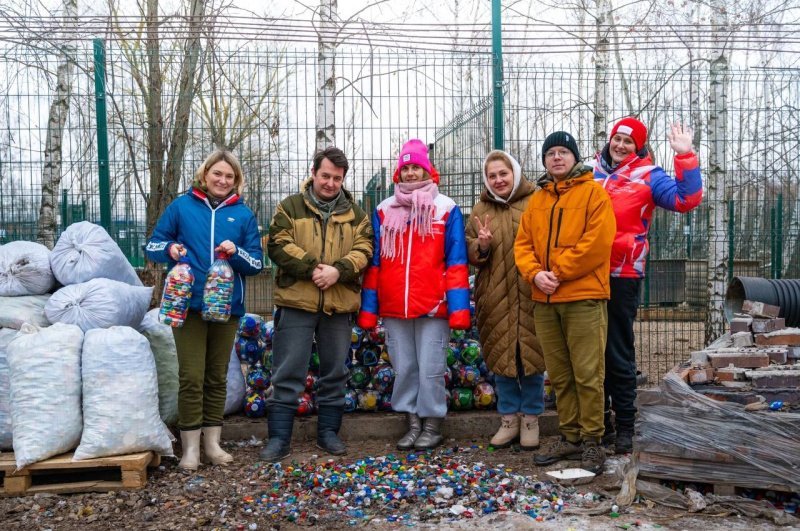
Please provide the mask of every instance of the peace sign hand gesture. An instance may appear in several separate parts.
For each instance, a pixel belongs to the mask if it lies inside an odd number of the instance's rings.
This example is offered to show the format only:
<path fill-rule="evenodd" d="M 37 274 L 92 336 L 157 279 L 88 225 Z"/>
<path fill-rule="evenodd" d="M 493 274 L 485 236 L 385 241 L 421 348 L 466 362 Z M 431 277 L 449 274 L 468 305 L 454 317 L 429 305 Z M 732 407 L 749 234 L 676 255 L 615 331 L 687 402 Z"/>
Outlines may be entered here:
<path fill-rule="evenodd" d="M 678 155 L 686 153 L 692 152 L 693 129 L 689 126 L 684 126 L 679 123 L 673 123 L 667 136 L 671 147 Z"/>
<path fill-rule="evenodd" d="M 493 236 L 489 226 L 490 219 L 488 214 L 486 213 L 483 224 L 478 216 L 474 216 L 478 229 L 478 245 L 480 253 L 488 253 Z"/>

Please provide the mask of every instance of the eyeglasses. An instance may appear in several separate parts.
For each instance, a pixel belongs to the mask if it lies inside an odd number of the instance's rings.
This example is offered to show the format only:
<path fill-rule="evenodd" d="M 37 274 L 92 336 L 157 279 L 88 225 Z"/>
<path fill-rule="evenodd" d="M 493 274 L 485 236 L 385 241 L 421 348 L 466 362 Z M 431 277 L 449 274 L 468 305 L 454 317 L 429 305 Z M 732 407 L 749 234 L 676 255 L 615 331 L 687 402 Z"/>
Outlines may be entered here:
<path fill-rule="evenodd" d="M 564 158 L 570 154 L 571 154 L 571 150 L 561 149 L 557 150 L 552 148 L 545 153 L 545 159 L 551 159 L 557 156 L 560 158 Z"/>

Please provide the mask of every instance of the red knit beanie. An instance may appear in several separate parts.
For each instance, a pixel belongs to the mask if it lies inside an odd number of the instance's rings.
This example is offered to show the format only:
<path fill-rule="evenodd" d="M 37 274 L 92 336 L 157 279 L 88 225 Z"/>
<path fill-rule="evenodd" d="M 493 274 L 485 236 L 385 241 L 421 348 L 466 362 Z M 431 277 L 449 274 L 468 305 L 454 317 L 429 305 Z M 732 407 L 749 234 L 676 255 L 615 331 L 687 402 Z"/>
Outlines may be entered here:
<path fill-rule="evenodd" d="M 615 124 L 610 133 L 610 138 L 611 138 L 618 133 L 630 136 L 634 141 L 637 153 L 643 148 L 647 139 L 647 129 L 644 123 L 632 117 L 626 117 Z"/>

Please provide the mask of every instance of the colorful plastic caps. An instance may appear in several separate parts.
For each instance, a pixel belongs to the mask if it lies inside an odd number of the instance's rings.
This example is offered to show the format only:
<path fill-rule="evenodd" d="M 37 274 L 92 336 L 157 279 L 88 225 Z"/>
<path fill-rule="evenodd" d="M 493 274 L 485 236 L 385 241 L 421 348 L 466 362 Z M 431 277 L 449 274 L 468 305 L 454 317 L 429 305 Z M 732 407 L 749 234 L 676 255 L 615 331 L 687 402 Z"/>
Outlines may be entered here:
<path fill-rule="evenodd" d="M 182 257 L 180 261 L 169 272 L 166 277 L 158 318 L 160 322 L 177 328 L 183 326 L 190 306 L 194 276 L 186 257 Z"/>
<path fill-rule="evenodd" d="M 242 494 L 240 512 L 260 519 L 266 518 L 276 524 L 283 519 L 303 526 L 325 521 L 346 522 L 352 526 L 390 522 L 401 522 L 408 527 L 424 521 L 467 519 L 495 512 L 516 512 L 540 521 L 555 519 L 567 506 L 595 507 L 602 502 L 591 495 L 584 495 L 575 489 L 537 480 L 533 477 L 516 474 L 505 468 L 492 468 L 476 459 L 471 448 L 451 448 L 440 452 L 363 458 L 350 463 L 332 460 L 324 461 L 294 462 L 284 467 L 280 464 L 266 464 L 255 469 L 249 482 L 256 490 Z"/>
<path fill-rule="evenodd" d="M 231 315 L 232 298 L 234 282 L 233 271 L 224 253 L 218 253 L 217 258 L 212 264 L 208 272 L 203 293 L 202 318 L 207 321 L 216 322 L 227 322 Z"/>

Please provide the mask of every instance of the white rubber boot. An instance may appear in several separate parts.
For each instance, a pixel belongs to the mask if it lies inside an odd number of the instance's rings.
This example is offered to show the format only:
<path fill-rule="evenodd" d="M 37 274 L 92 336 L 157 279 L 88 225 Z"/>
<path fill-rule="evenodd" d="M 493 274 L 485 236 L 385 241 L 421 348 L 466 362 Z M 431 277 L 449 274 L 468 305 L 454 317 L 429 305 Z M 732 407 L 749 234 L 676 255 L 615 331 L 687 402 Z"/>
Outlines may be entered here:
<path fill-rule="evenodd" d="M 220 447 L 220 443 L 222 426 L 211 426 L 202 428 L 203 434 L 204 448 L 204 452 L 208 460 L 215 465 L 227 465 L 233 461 L 233 457 Z"/>
<path fill-rule="evenodd" d="M 185 470 L 193 471 L 197 470 L 200 464 L 200 447 L 201 429 L 182 431 L 180 432 L 182 448 L 182 457 L 178 466 Z"/>

